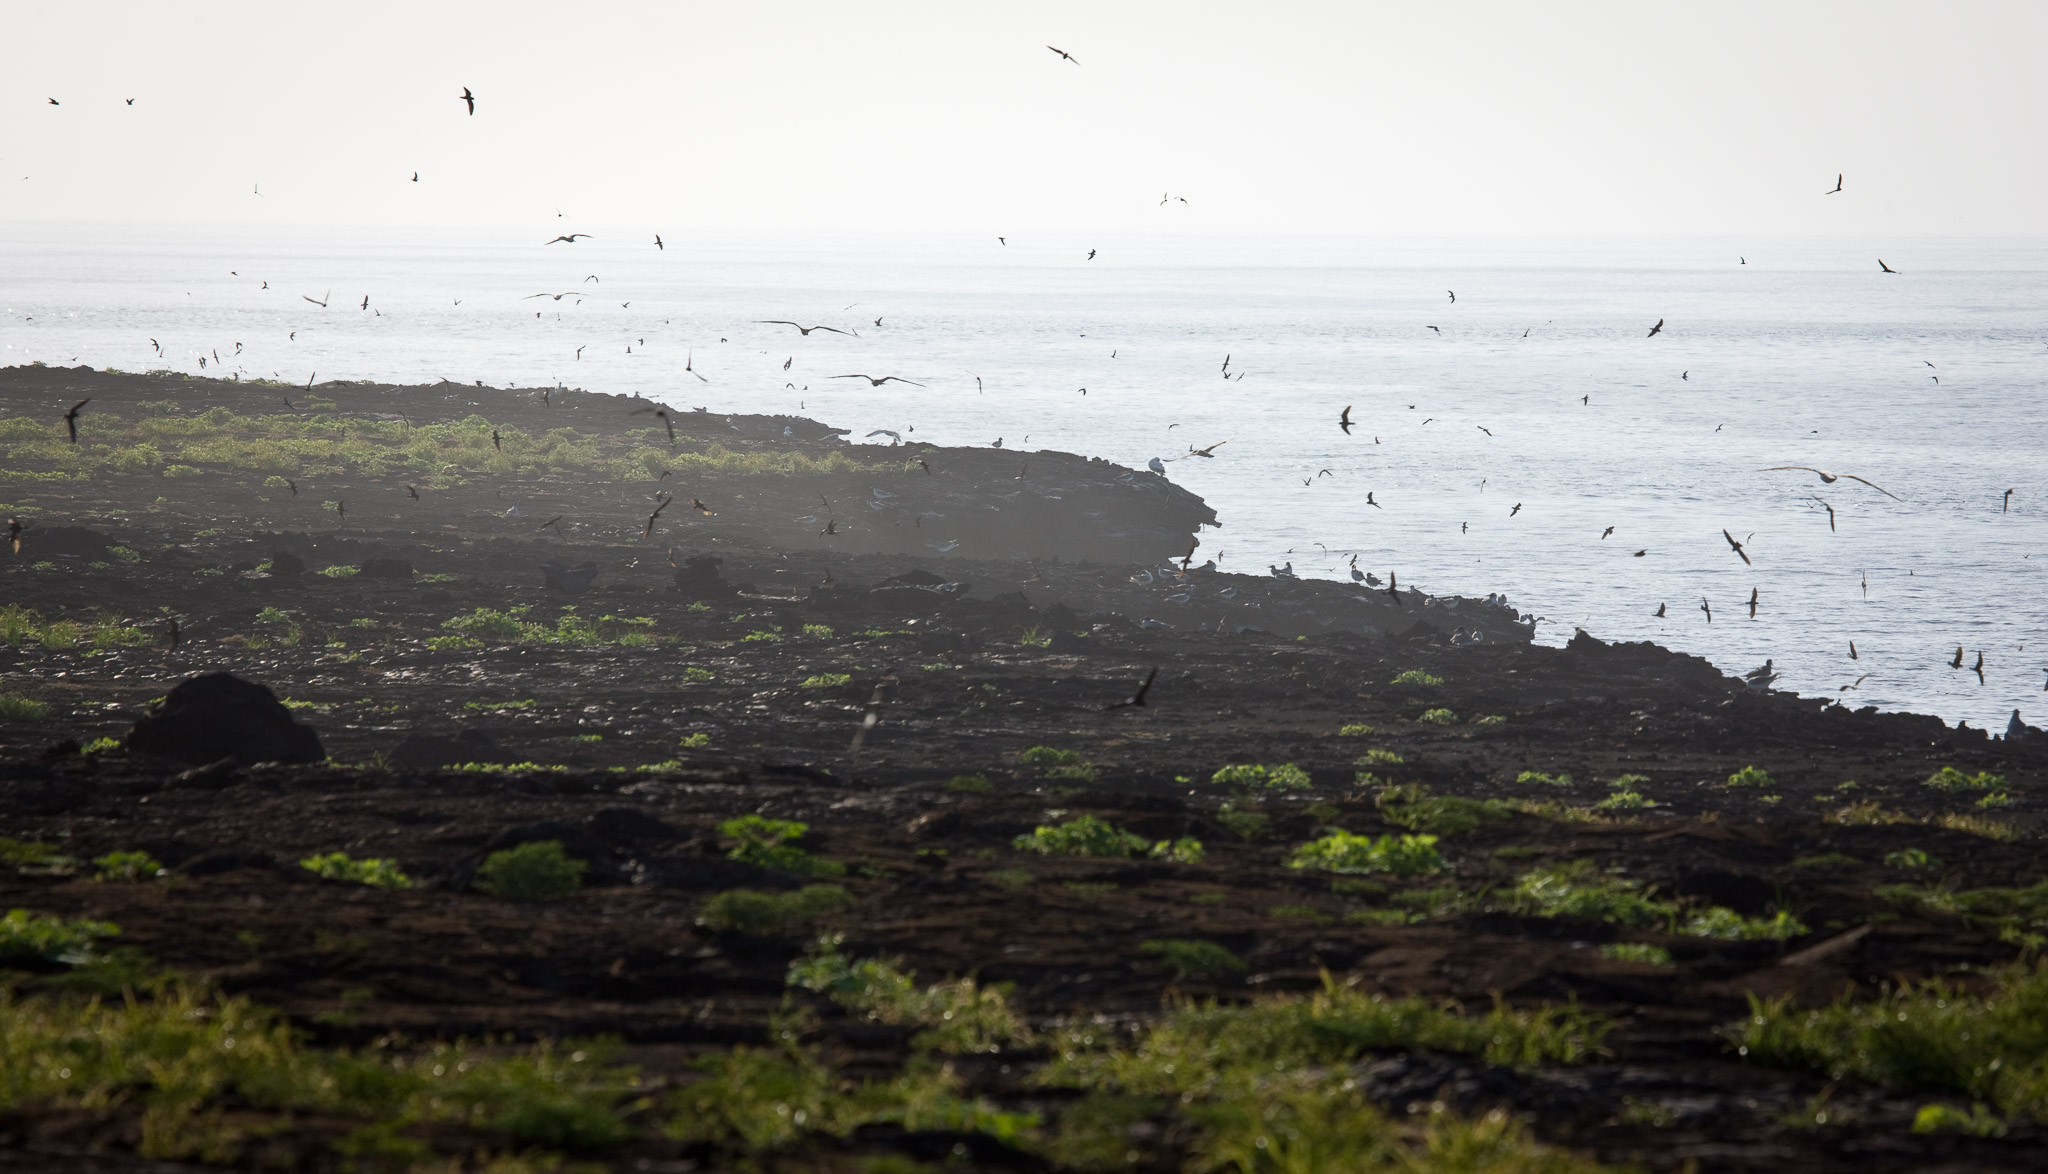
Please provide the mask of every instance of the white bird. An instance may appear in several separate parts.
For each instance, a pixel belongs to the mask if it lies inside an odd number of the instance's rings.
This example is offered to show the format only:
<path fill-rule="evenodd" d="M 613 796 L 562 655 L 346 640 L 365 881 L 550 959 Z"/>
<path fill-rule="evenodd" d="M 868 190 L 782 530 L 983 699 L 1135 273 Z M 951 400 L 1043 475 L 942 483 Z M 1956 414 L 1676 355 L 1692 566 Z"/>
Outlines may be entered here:
<path fill-rule="evenodd" d="M 1147 467 L 1152 471 L 1163 476 L 1166 474 L 1166 470 L 1161 459 L 1155 456 L 1149 459 Z"/>
<path fill-rule="evenodd" d="M 1743 678 L 1745 685 L 1752 690 L 1765 691 L 1781 675 L 1773 670 L 1773 660 L 1767 659 L 1764 665 L 1749 672 Z"/>
<path fill-rule="evenodd" d="M 877 435 L 884 435 L 899 443 L 901 442 L 901 436 L 897 431 L 882 429 L 878 429 L 866 434 L 866 438 L 871 438 Z"/>
<path fill-rule="evenodd" d="M 1290 560 L 1284 567 L 1274 567 L 1269 564 L 1269 569 L 1274 576 L 1279 577 L 1296 577 L 1296 576 Z"/>

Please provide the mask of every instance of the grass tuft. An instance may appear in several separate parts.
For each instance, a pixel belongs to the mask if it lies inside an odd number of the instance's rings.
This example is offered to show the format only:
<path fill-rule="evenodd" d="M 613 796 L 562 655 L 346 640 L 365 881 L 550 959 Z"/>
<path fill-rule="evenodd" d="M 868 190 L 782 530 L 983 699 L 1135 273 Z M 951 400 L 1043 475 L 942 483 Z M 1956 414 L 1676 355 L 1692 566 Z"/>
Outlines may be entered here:
<path fill-rule="evenodd" d="M 588 867 L 586 862 L 568 857 L 560 841 L 549 840 L 525 843 L 509 849 L 492 852 L 476 870 L 470 887 L 484 894 L 518 900 L 549 900 L 569 895 L 579 890 Z"/>

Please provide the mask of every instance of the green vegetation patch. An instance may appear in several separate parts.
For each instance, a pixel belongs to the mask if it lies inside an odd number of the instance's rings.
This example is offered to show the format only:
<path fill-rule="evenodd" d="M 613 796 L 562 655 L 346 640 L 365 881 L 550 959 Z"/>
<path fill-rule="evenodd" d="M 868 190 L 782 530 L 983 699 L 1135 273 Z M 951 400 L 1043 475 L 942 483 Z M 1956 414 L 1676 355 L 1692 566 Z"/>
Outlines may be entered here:
<path fill-rule="evenodd" d="M 532 841 L 512 848 L 490 853 L 477 869 L 470 883 L 472 889 L 489 895 L 519 900 L 546 900 L 567 896 L 579 890 L 588 867 L 586 862 L 569 857 L 560 840 Z"/>
<path fill-rule="evenodd" d="M 1747 765 L 1728 776 L 1725 785 L 1729 787 L 1746 787 L 1772 791 L 1778 785 L 1768 772 L 1753 765 Z"/>
<path fill-rule="evenodd" d="M 0 720 L 11 721 L 45 721 L 51 713 L 51 706 L 43 701 L 16 694 L 0 694 Z"/>
<path fill-rule="evenodd" d="M 94 858 L 92 862 L 96 870 L 96 879 L 106 882 L 121 883 L 137 883 L 152 880 L 164 875 L 163 865 L 147 852 L 138 850 L 113 852 Z"/>
<path fill-rule="evenodd" d="M 924 1028 L 912 1042 L 916 1048 L 951 1053 L 988 1053 L 1032 1042 L 1032 1032 L 1022 1017 L 1008 1002 L 1007 987 L 983 987 L 971 978 L 960 978 L 918 987 L 914 972 L 901 970 L 899 961 L 875 958 L 852 960 L 840 952 L 841 935 L 824 935 L 807 955 L 790 965 L 785 984 L 825 995 L 840 1005 L 880 1023 Z"/>
<path fill-rule="evenodd" d="M 1391 684 L 1398 686 L 1409 686 L 1432 687 L 1441 686 L 1444 682 L 1443 678 L 1423 670 L 1416 669 L 1402 672 L 1392 679 Z"/>
<path fill-rule="evenodd" d="M 1313 785 L 1308 774 L 1292 763 L 1278 765 L 1234 764 L 1220 768 L 1212 775 L 1211 784 L 1229 787 L 1241 794 L 1253 794 L 1310 790 Z"/>
<path fill-rule="evenodd" d="M 1248 965 L 1230 950 L 1214 942 L 1196 939 L 1160 939 L 1144 941 L 1140 946 L 1144 951 L 1157 957 L 1173 972 L 1176 979 L 1192 977 L 1212 978 L 1247 971 Z"/>
<path fill-rule="evenodd" d="M 817 878 L 842 876 L 847 869 L 840 862 L 816 856 L 795 846 L 793 842 L 809 832 L 808 824 L 797 821 L 773 819 L 752 814 L 724 821 L 718 825 L 719 836 L 732 843 L 727 855 L 731 858 L 796 876 Z"/>
<path fill-rule="evenodd" d="M 1922 785 L 1932 789 L 1949 792 L 1986 791 L 2004 791 L 2006 782 L 2005 776 L 1982 771 L 1967 775 L 1952 766 L 1945 766 L 1923 781 Z"/>
<path fill-rule="evenodd" d="M 748 889 L 726 890 L 708 899 L 699 911 L 698 920 L 712 929 L 754 935 L 781 935 L 805 928 L 852 905 L 855 900 L 842 886 L 829 884 L 813 884 L 788 892 L 770 892 Z"/>
<path fill-rule="evenodd" d="M 1110 858 L 1125 857 L 1149 851 L 1153 843 L 1144 838 L 1122 830 L 1094 816 L 1082 815 L 1057 825 L 1041 825 L 1028 834 L 1013 839 L 1014 848 L 1050 856 L 1069 856 Z"/>
<path fill-rule="evenodd" d="M 1509 907 L 1528 916 L 1586 918 L 1629 927 L 1658 927 L 1672 933 L 1725 940 L 1784 939 L 1806 934 L 1808 928 L 1783 910 L 1766 917 L 1749 918 L 1719 906 L 1689 907 L 1681 901 L 1657 896 L 1654 889 L 1633 880 L 1601 872 L 1591 860 L 1577 860 L 1531 870 L 1520 877 L 1508 897 Z"/>
<path fill-rule="evenodd" d="M 1456 724 L 1458 719 L 1454 711 L 1446 708 L 1431 708 L 1420 714 L 1416 720 L 1421 723 L 1447 726 Z"/>
<path fill-rule="evenodd" d="M 1418 875 L 1448 871 L 1449 865 L 1435 847 L 1439 837 L 1432 835 L 1391 834 L 1375 838 L 1369 835 L 1356 835 L 1340 829 L 1333 829 L 1323 836 L 1296 848 L 1286 861 L 1288 867 L 1354 874 L 1383 872 L 1395 875 Z"/>
<path fill-rule="evenodd" d="M 384 858 L 352 858 L 344 852 L 337 851 L 329 854 L 310 856 L 299 861 L 300 867 L 326 879 L 338 880 L 385 888 L 406 889 L 413 887 L 413 881 L 404 873 L 395 860 Z"/>
<path fill-rule="evenodd" d="M 1456 835 L 1471 831 L 1484 823 L 1508 819 L 1512 813 L 1511 805 L 1502 800 L 1481 800 L 1433 794 L 1420 783 L 1382 787 L 1374 799 L 1380 816 L 1386 822 L 1416 832 L 1437 835 Z"/>

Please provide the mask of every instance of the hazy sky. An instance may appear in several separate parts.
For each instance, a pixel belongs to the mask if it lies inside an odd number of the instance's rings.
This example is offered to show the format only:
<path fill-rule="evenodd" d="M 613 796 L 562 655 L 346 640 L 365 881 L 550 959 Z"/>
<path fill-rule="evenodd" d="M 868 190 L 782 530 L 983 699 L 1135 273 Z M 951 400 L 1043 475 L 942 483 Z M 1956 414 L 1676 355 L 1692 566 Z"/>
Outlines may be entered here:
<path fill-rule="evenodd" d="M 9 64 L 0 77 L 0 219 L 310 224 L 622 225 L 675 233 L 704 228 L 1068 229 L 1387 233 L 2048 234 L 2047 2 L 1799 3 L 1198 3 L 620 3 L 186 4 L 17 1 L 8 5 Z M 465 84 L 479 96 L 474 118 L 457 99 Z"/>

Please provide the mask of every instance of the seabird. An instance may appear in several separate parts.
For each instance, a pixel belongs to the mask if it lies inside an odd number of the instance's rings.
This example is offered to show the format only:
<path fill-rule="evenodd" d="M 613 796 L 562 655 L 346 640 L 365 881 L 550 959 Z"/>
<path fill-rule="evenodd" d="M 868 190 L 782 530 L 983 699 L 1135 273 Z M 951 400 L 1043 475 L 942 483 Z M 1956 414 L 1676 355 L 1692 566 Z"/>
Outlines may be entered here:
<path fill-rule="evenodd" d="M 464 101 L 467 107 L 469 116 L 473 116 L 475 111 L 475 99 L 473 94 L 469 87 L 465 86 L 459 100 Z"/>
<path fill-rule="evenodd" d="M 847 374 L 830 377 L 835 379 L 846 378 L 860 378 L 869 380 L 871 387 L 878 387 L 890 381 L 903 382 L 912 386 L 921 387 L 925 385 L 894 376 L 882 377 L 875 377 L 863 374 Z"/>
<path fill-rule="evenodd" d="M 1863 483 L 1896 500 L 1902 500 L 1895 495 L 1865 478 L 1851 474 L 1838 474 L 1810 466 L 1777 466 L 1765 468 L 1759 471 L 1786 471 L 1793 470 L 1814 472 L 1825 484 L 1831 484 L 1842 478 L 1853 480 Z"/>
<path fill-rule="evenodd" d="M 805 327 L 793 321 L 783 320 L 757 320 L 757 324 L 781 324 L 790 325 L 798 329 L 802 335 L 806 337 L 815 330 L 822 330 L 845 335 L 849 332 L 828 326 L 820 325 Z"/>
<path fill-rule="evenodd" d="M 1747 565 L 1754 565 L 1744 549 L 1742 543 L 1734 539 L 1728 530 L 1723 528 L 1724 537 L 1735 553 L 1739 555 Z"/>
<path fill-rule="evenodd" d="M 1659 320 L 1650 330 L 1647 337 L 1653 337 L 1660 333 L 1664 326 L 1664 319 L 1660 318 Z"/>
<path fill-rule="evenodd" d="M 559 235 L 551 240 L 543 243 L 546 245 L 550 245 L 554 243 L 575 243 L 576 240 L 583 238 L 590 238 L 591 234 L 575 233 Z"/>
<path fill-rule="evenodd" d="M 1340 415 L 1340 427 L 1345 434 L 1349 435 L 1353 424 L 1350 418 L 1352 406 L 1347 405 Z M 1226 358 L 1226 368 L 1228 361 Z"/>
<path fill-rule="evenodd" d="M 1063 59 L 1070 61 L 1078 66 L 1078 61 L 1065 51 L 1049 45 L 1045 46 L 1057 54 Z M 56 104 L 53 98 L 51 103 Z"/>
<path fill-rule="evenodd" d="M 1898 272 L 1892 269 L 1880 258 L 1878 262 L 1882 271 L 1886 273 L 1896 274 Z"/>
<path fill-rule="evenodd" d="M 1842 174 L 1838 173 L 1838 179 L 1836 187 L 1823 194 L 1835 194 L 1843 191 L 1843 178 Z"/>

